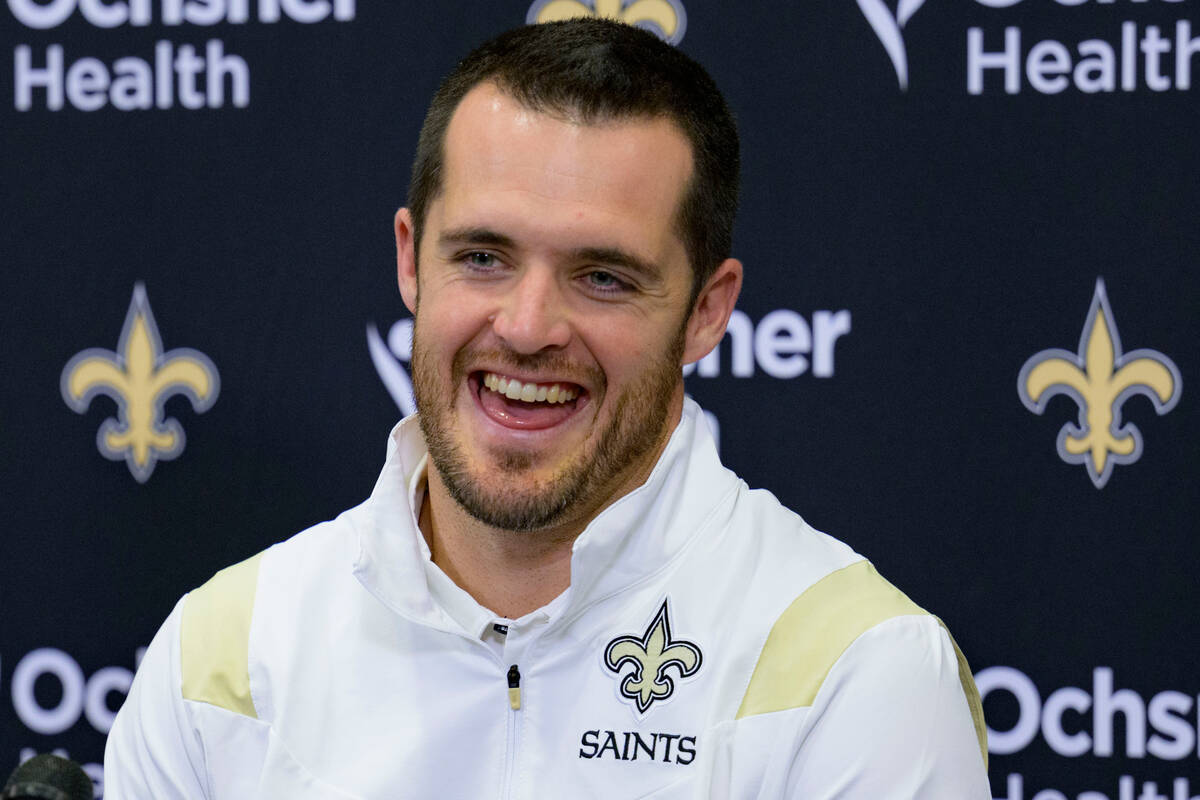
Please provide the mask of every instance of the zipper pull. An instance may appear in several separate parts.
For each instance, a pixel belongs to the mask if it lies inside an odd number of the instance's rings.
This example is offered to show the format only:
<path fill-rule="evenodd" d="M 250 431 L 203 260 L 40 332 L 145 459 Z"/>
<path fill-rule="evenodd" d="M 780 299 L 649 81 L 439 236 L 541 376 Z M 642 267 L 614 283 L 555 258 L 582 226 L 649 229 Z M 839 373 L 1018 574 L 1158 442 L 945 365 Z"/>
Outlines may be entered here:
<path fill-rule="evenodd" d="M 518 666 L 515 664 L 509 667 L 507 674 L 508 692 L 509 705 L 512 710 L 521 710 L 520 675 Z"/>

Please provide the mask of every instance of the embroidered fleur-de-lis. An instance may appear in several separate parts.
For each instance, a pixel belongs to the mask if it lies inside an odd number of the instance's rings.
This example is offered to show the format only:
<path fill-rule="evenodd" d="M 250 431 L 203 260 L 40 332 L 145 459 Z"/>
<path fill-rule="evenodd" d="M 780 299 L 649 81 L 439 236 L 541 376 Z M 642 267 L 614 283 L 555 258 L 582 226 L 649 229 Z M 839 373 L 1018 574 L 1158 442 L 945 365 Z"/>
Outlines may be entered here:
<path fill-rule="evenodd" d="M 125 460 L 132 475 L 139 483 L 148 480 L 158 460 L 172 460 L 182 452 L 185 442 L 183 428 L 175 418 L 163 419 L 163 406 L 168 397 L 178 394 L 187 396 L 195 412 L 204 412 L 215 402 L 219 389 L 219 378 L 216 368 L 207 356 L 192 349 L 178 349 L 163 353 L 160 336 L 143 285 L 136 283 L 116 352 L 95 347 L 78 353 L 66 364 L 61 377 L 61 392 L 66 403 L 75 412 L 84 413 L 97 395 L 106 395 L 117 403 L 118 415 L 102 422 L 97 435 L 97 445 L 102 455 L 113 460 Z"/>
<path fill-rule="evenodd" d="M 668 674 L 670 668 L 677 668 L 679 678 L 691 677 L 699 670 L 702 660 L 701 650 L 692 642 L 672 639 L 667 600 L 663 603 L 652 622 L 641 636 L 623 636 L 613 639 L 607 646 L 604 657 L 605 666 L 619 675 L 626 665 L 632 665 L 632 671 L 625 675 L 620 684 L 620 695 L 635 702 L 639 713 L 645 713 L 654 701 L 667 699 L 674 692 L 675 682 Z"/>
<path fill-rule="evenodd" d="M 544 23 L 582 17 L 599 17 L 617 20 L 630 25 L 648 28 L 670 44 L 678 44 L 683 38 L 686 27 L 686 14 L 682 3 L 677 0 L 568 0 L 537 0 L 529 9 L 526 19 L 528 24 Z"/>
<path fill-rule="evenodd" d="M 1115 464 L 1131 464 L 1140 457 L 1143 445 L 1140 431 L 1134 424 L 1121 422 L 1121 408 L 1126 399 L 1136 394 L 1147 396 L 1160 416 L 1176 406 L 1181 392 L 1181 378 L 1178 368 L 1168 357 L 1154 350 L 1142 349 L 1123 354 L 1116 325 L 1102 280 L 1098 280 L 1090 310 L 1082 332 L 1078 353 L 1057 349 L 1042 350 L 1026 362 L 1018 379 L 1018 390 L 1023 403 L 1033 412 L 1042 414 L 1050 397 L 1060 394 L 1071 396 L 1079 406 L 1078 425 L 1068 423 L 1059 431 L 1058 451 L 1064 462 L 1085 464 L 1092 482 L 1101 489 L 1108 480 Z"/>

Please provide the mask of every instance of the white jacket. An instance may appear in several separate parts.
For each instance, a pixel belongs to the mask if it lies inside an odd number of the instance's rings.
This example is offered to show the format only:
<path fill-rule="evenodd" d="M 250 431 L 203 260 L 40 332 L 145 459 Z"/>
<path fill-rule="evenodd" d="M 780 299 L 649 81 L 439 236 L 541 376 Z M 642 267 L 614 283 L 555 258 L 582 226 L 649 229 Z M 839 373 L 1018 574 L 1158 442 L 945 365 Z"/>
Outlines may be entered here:
<path fill-rule="evenodd" d="M 688 400 L 681 422 L 647 482 L 602 512 L 574 542 L 571 587 L 558 600 L 497 632 L 492 617 L 432 566 L 412 508 L 426 451 L 414 417 L 399 424 L 390 437 L 386 463 L 371 497 L 361 505 L 222 572 L 183 598 L 153 640 L 108 740 L 104 775 L 107 800 L 299 798 L 743 798 L 989 800 L 983 720 L 971 673 L 944 627 L 895 589 L 848 547 L 812 529 L 765 491 L 753 491 L 721 465 L 697 405 Z"/>

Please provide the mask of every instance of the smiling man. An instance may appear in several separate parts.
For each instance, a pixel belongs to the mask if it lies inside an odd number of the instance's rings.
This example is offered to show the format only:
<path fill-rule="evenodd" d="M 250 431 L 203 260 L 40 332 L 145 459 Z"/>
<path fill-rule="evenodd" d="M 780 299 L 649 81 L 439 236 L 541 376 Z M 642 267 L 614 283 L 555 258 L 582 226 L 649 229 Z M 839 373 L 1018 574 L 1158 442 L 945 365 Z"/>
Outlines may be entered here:
<path fill-rule="evenodd" d="M 487 43 L 463 60 L 437 91 L 421 133 L 408 203 L 394 218 L 400 291 L 414 318 L 413 377 L 420 413 L 396 426 L 376 489 L 364 504 L 222 572 L 183 599 L 153 641 L 108 741 L 106 798 L 660 797 L 665 798 L 989 798 L 982 717 L 969 670 L 944 627 L 881 578 L 861 555 L 810 527 L 763 490 L 752 491 L 721 465 L 699 409 L 684 397 L 681 369 L 719 343 L 741 287 L 742 267 L 730 254 L 738 165 L 736 129 L 720 94 L 702 68 L 648 33 L 607 21 L 581 20 L 519 29 Z"/>
<path fill-rule="evenodd" d="M 430 455 L 428 503 L 422 508 L 421 528 L 439 566 L 486 607 L 515 617 L 545 605 L 568 588 L 572 542 L 602 508 L 644 482 L 680 417 L 683 401 L 681 363 L 699 359 L 719 342 L 740 286 L 741 264 L 723 257 L 693 298 L 694 273 L 676 222 L 692 172 L 691 146 L 675 122 L 663 116 L 584 120 L 573 109 L 535 110 L 489 79 L 463 95 L 445 132 L 439 185 L 434 197 L 413 199 L 424 220 L 403 208 L 396 217 L 400 289 L 416 320 L 413 364 L 420 423 Z"/>

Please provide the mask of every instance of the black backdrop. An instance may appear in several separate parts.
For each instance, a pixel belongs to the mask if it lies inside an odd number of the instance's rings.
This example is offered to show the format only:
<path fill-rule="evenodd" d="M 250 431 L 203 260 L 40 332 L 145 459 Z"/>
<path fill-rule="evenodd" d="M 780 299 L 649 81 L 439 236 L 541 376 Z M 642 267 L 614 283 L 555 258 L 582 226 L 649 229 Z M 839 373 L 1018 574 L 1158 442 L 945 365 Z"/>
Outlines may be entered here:
<path fill-rule="evenodd" d="M 992 734 L 992 793 L 1008 800 L 1132 800 L 1151 783 L 1168 800 L 1200 796 L 1200 634 L 1197 630 L 1197 413 L 1181 386 L 1197 374 L 1200 129 L 1200 0 L 923 0 L 752 4 L 671 0 L 679 46 L 710 68 L 736 111 L 743 134 L 744 192 L 735 249 L 748 268 L 738 328 L 686 385 L 717 420 L 723 458 L 752 485 L 768 487 L 815 525 L 846 540 L 951 627 L 979 677 Z M 0 237 L 6 310 L 0 318 L 0 463 L 4 524 L 0 557 L 0 773 L 31 752 L 62 748 L 98 777 L 105 735 L 139 653 L 179 596 L 220 568 L 360 501 L 370 490 L 405 398 L 404 310 L 396 292 L 390 218 L 403 199 L 420 117 L 439 77 L 472 45 L 539 12 L 544 3 L 205 0 L 10 0 L 1 15 L 0 122 L 4 133 Z M 1143 395 L 1117 406 L 1142 433 L 1141 459 L 1114 467 L 1099 489 L 1087 464 L 1065 462 L 1055 445 L 1060 427 L 1080 417 L 1072 395 L 1053 396 L 1037 416 L 1021 400 L 1017 380 L 1028 359 L 1051 348 L 1077 353 L 1101 278 L 1122 350 L 1174 365 L 1163 414 Z M 215 366 L 220 392 L 202 414 L 180 393 L 163 402 L 187 435 L 179 457 L 136 469 L 100 454 L 96 431 L 118 408 L 109 395 L 68 404 L 63 372 L 86 349 L 116 350 L 137 284 L 143 284 L 162 348 Z M 208 70 L 224 68 L 219 94 Z"/>

